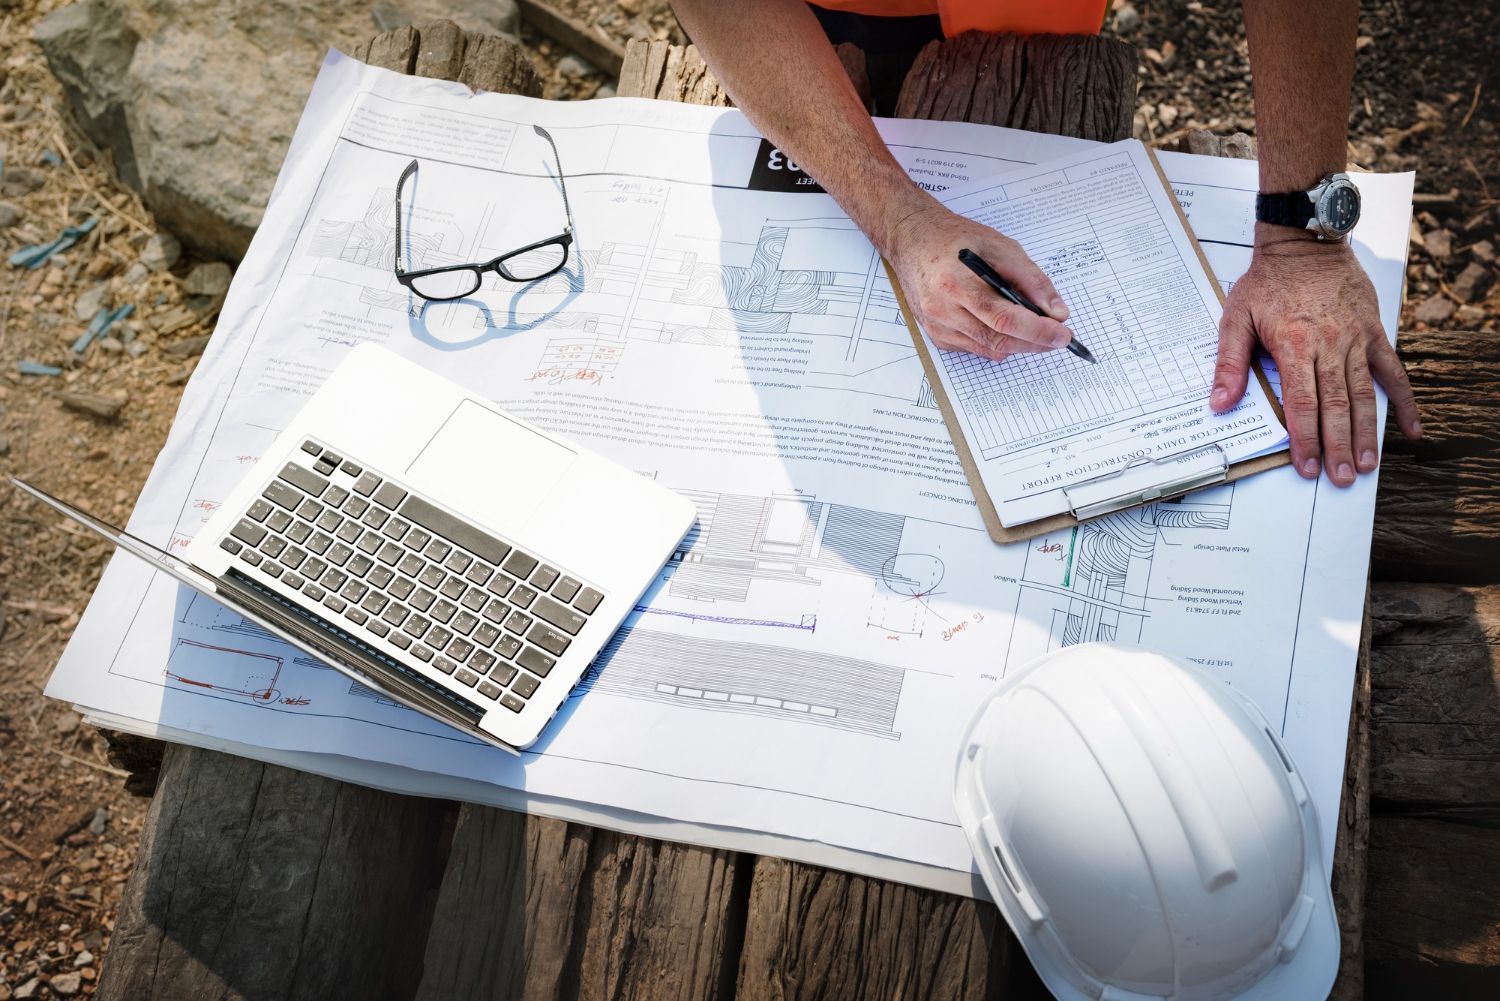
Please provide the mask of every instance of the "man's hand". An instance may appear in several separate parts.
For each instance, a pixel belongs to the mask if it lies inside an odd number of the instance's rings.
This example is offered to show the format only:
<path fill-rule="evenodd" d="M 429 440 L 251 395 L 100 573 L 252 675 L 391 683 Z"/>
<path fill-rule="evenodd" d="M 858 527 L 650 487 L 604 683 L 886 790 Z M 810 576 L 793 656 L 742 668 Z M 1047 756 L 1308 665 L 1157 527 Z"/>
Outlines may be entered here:
<path fill-rule="evenodd" d="M 1408 377 L 1381 325 L 1373 285 L 1347 244 L 1322 242 L 1306 235 L 1259 225 L 1252 266 L 1232 288 L 1223 317 L 1211 405 L 1219 413 L 1235 405 L 1244 394 L 1252 352 L 1257 336 L 1274 358 L 1280 373 L 1294 466 L 1305 478 L 1317 478 L 1321 461 L 1335 485 L 1349 486 L 1360 472 L 1372 472 L 1378 464 L 1376 405 L 1372 377 L 1386 390 L 1403 433 L 1415 441 L 1422 431 Z"/>
<path fill-rule="evenodd" d="M 965 351 L 998 361 L 1016 352 L 1046 351 L 1067 345 L 1073 335 L 1063 323 L 1069 312 L 1044 272 L 1030 260 L 1018 244 L 988 227 L 957 215 L 923 194 L 924 202 L 892 226 L 883 251 L 895 270 L 908 301 L 926 333 L 943 349 Z M 1025 296 L 1050 314 L 1043 318 L 1000 297 L 958 260 L 958 252 L 966 247 L 981 255 Z"/>

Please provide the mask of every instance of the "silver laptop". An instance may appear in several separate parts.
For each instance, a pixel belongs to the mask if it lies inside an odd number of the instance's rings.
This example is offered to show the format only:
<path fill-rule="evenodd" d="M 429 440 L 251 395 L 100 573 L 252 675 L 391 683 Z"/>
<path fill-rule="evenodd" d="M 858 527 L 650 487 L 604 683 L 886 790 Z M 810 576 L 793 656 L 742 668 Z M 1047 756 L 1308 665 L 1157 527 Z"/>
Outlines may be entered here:
<path fill-rule="evenodd" d="M 302 649 L 395 700 L 500 747 L 515 750 L 532 744 L 684 537 L 697 515 L 691 502 L 613 462 L 507 414 L 448 380 L 379 347 L 356 347 L 197 533 L 181 558 L 165 553 L 19 480 L 18 486 L 202 593 L 213 597 Z"/>

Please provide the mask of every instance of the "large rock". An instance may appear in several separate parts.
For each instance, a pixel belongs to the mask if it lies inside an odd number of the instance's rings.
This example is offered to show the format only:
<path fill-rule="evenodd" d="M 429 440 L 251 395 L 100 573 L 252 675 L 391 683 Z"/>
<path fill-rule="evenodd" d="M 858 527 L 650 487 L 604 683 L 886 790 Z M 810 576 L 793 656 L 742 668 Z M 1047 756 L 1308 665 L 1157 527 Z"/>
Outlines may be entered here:
<path fill-rule="evenodd" d="M 518 21 L 514 0 L 256 0 L 227 5 L 213 0 L 85 0 L 53 12 L 39 22 L 33 34 L 62 85 L 83 130 L 102 148 L 111 152 L 122 179 L 140 191 L 160 223 L 200 251 L 237 260 L 242 257 L 262 214 L 314 77 L 328 47 L 349 51 L 375 33 L 403 23 L 450 19 L 469 31 L 513 36 Z"/>

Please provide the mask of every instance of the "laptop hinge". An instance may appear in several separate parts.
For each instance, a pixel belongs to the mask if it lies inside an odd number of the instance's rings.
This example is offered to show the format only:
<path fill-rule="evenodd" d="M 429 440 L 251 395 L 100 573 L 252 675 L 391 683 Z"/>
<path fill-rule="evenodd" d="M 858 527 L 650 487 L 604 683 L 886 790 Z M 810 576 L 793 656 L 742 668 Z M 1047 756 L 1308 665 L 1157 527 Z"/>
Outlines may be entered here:
<path fill-rule="evenodd" d="M 343 627 L 324 618 L 260 584 L 236 569 L 231 569 L 214 581 L 218 586 L 282 628 L 322 656 L 348 668 L 394 696 L 414 703 L 443 721 L 467 729 L 476 729 L 485 712 L 480 706 L 439 686 L 366 643 Z"/>

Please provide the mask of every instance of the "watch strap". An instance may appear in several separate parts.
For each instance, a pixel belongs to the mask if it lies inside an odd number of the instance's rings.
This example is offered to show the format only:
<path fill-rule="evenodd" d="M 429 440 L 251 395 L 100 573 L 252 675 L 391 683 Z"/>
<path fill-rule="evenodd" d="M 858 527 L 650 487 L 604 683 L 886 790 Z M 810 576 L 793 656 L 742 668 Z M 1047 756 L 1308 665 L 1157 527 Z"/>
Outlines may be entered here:
<path fill-rule="evenodd" d="M 1306 191 L 1268 194 L 1259 192 L 1256 199 L 1256 219 L 1261 222 L 1298 228 L 1307 228 L 1309 222 L 1314 218 L 1315 210 L 1313 200 Z"/>

